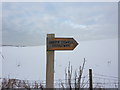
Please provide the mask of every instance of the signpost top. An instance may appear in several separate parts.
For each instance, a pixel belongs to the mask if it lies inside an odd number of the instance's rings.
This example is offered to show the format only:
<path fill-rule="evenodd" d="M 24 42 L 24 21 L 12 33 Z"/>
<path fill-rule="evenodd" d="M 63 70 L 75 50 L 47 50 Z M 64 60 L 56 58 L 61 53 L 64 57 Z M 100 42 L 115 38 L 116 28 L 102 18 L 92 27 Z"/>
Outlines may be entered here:
<path fill-rule="evenodd" d="M 53 38 L 47 38 L 47 50 L 72 50 L 79 44 L 72 38 L 55 38 L 51 37 Z"/>

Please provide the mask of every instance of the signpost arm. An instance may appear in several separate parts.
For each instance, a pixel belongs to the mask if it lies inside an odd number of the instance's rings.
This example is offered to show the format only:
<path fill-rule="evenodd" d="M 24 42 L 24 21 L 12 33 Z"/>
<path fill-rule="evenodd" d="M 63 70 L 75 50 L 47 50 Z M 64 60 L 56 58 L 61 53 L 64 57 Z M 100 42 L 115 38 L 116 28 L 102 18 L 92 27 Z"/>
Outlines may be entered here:
<path fill-rule="evenodd" d="M 50 38 L 54 38 L 55 36 L 55 34 L 47 34 L 47 38 L 46 42 L 47 40 L 46 49 L 46 55 L 47 53 L 46 57 L 47 55 L 46 60 L 46 88 L 54 88 L 54 50 L 48 50 L 47 46 L 49 45 L 47 45 Z"/>

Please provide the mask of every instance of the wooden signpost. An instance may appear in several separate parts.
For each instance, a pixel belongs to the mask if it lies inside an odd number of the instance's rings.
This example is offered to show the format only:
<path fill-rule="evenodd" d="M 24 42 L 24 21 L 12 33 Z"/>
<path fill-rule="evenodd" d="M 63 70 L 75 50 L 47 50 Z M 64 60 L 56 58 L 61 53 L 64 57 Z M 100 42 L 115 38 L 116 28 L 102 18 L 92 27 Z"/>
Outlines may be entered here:
<path fill-rule="evenodd" d="M 46 65 L 46 88 L 54 88 L 54 50 L 74 50 L 74 48 L 79 44 L 72 38 L 55 38 L 55 34 L 47 34 L 47 38 L 46 43 L 47 43 L 46 48 L 46 55 L 47 53 L 46 57 L 47 55 L 46 60 L 47 58 Z"/>
<path fill-rule="evenodd" d="M 73 50 L 78 44 L 73 38 L 47 38 L 47 50 Z"/>

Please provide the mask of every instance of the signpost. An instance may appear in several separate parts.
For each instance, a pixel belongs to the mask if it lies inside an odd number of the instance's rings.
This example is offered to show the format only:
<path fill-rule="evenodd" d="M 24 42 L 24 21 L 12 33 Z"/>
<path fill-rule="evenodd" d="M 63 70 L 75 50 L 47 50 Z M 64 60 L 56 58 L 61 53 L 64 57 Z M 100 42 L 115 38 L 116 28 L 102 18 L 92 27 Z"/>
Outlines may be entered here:
<path fill-rule="evenodd" d="M 47 37 L 46 44 L 47 42 L 46 49 L 47 47 L 46 52 L 47 56 L 46 59 L 47 57 L 46 66 L 46 88 L 54 88 L 54 50 L 74 50 L 74 48 L 79 44 L 72 38 L 55 38 L 55 34 L 47 34 Z"/>
<path fill-rule="evenodd" d="M 79 44 L 72 38 L 47 38 L 47 49 L 50 50 L 72 50 Z"/>

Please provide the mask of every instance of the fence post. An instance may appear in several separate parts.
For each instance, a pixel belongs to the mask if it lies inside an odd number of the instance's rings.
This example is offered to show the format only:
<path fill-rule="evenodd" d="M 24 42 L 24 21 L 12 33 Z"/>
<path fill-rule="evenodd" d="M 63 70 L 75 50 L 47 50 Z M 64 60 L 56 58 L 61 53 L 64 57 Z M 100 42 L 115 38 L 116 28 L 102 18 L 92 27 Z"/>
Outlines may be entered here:
<path fill-rule="evenodd" d="M 89 89 L 92 90 L 93 90 L 92 79 L 92 69 L 89 69 Z"/>

